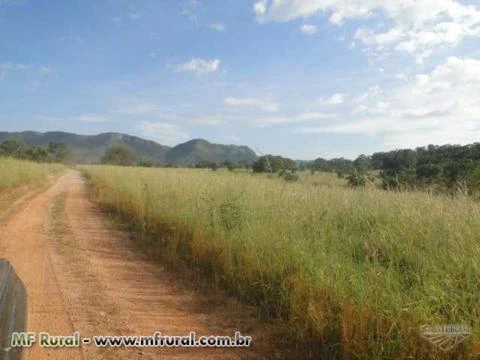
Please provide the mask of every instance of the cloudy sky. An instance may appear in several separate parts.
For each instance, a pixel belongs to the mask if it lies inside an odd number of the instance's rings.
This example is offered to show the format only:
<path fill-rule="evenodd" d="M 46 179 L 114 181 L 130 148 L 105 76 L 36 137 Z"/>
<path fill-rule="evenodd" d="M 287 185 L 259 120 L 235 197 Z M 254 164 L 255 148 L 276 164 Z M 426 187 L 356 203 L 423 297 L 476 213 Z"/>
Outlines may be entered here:
<path fill-rule="evenodd" d="M 480 4 L 475 0 L 179 0 L 0 0 L 0 130 L 68 131 L 89 134 L 111 131 L 129 133 L 170 145 L 200 137 L 215 142 L 247 145 L 260 153 L 274 153 L 300 159 L 343 156 L 351 158 L 363 153 L 432 144 L 480 142 Z"/>

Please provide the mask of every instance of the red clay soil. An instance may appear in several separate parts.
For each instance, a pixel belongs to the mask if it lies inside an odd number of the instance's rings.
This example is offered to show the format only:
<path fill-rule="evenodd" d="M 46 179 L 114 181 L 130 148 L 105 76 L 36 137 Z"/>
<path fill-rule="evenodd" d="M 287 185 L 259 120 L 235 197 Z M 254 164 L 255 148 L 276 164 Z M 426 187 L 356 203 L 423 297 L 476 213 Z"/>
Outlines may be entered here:
<path fill-rule="evenodd" d="M 174 274 L 148 259 L 129 238 L 128 234 L 112 228 L 111 223 L 94 203 L 89 200 L 84 180 L 78 172 L 72 170 L 62 176 L 47 190 L 35 196 L 24 197 L 21 208 L 3 220 L 0 229 L 0 256 L 9 259 L 26 286 L 29 298 L 28 305 L 28 330 L 35 332 L 48 332 L 53 335 L 69 335 L 78 330 L 83 338 L 98 335 L 152 335 L 157 331 L 170 335 L 184 335 L 194 330 L 199 335 L 233 335 L 236 330 L 253 337 L 254 346 L 250 349 L 214 348 L 98 348 L 93 345 L 67 349 L 56 349 L 33 346 L 28 353 L 28 359 L 179 359 L 262 359 L 274 357 L 272 353 L 265 355 L 265 329 L 247 308 L 230 299 L 217 296 L 209 297 L 178 283 Z"/>

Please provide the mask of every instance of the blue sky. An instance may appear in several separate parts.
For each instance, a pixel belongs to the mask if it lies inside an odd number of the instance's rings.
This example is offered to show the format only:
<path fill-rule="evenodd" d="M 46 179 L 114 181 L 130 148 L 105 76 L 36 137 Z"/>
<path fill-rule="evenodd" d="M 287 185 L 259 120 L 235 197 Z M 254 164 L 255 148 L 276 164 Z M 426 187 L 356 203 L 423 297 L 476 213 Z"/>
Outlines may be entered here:
<path fill-rule="evenodd" d="M 392 0 L 385 2 L 374 0 L 129 0 L 0 0 L 0 130 L 66 131 L 87 134 L 111 131 L 132 134 L 170 145 L 200 137 L 215 142 L 248 145 L 259 153 L 274 153 L 300 159 L 343 156 L 353 158 L 362 153 L 433 144 L 476 142 L 480 138 L 480 7 L 476 1 L 432 0 Z"/>

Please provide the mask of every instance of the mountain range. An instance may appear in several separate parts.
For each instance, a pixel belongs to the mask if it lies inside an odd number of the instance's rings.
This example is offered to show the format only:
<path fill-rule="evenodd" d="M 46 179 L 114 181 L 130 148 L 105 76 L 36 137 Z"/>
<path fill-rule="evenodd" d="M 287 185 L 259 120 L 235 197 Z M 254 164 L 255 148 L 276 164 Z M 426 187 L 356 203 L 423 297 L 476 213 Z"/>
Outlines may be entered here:
<path fill-rule="evenodd" d="M 258 158 L 253 150 L 246 146 L 214 144 L 202 139 L 194 139 L 173 147 L 162 145 L 150 140 L 146 140 L 139 137 L 118 133 L 104 133 L 97 135 L 81 135 L 63 132 L 48 132 L 44 133 L 31 131 L 23 132 L 0 132 L 0 142 L 12 138 L 21 140 L 27 144 L 46 147 L 50 142 L 65 143 L 71 155 L 71 160 L 80 163 L 99 163 L 101 157 L 109 146 L 125 146 L 134 150 L 137 162 L 146 161 L 161 165 L 170 164 L 184 166 L 191 166 L 201 162 L 210 162 L 221 163 L 227 161 L 252 163 Z"/>

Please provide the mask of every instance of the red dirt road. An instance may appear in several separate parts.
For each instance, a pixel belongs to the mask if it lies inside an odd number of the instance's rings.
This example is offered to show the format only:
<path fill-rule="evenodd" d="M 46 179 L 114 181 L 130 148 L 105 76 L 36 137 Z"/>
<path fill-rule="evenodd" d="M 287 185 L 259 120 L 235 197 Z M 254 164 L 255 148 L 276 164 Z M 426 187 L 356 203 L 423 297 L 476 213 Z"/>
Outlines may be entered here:
<path fill-rule="evenodd" d="M 96 335 L 151 335 L 156 331 L 171 335 L 184 335 L 194 330 L 200 335 L 233 335 L 236 330 L 253 337 L 254 347 L 249 349 L 148 348 L 98 348 L 93 345 L 70 349 L 56 349 L 33 346 L 28 353 L 29 359 L 158 359 L 239 359 L 264 358 L 255 346 L 255 335 L 263 332 L 255 317 L 234 301 L 226 299 L 219 305 L 218 299 L 213 301 L 193 290 L 178 285 L 174 275 L 158 264 L 151 263 L 133 244 L 126 233 L 113 229 L 107 218 L 88 198 L 84 181 L 78 172 L 72 170 L 62 176 L 47 190 L 35 196 L 24 196 L 17 210 L 3 219 L 0 229 L 0 256 L 9 259 L 26 286 L 29 298 L 28 330 L 35 332 L 48 332 L 53 335 L 69 335 L 78 330 L 84 338 Z"/>

